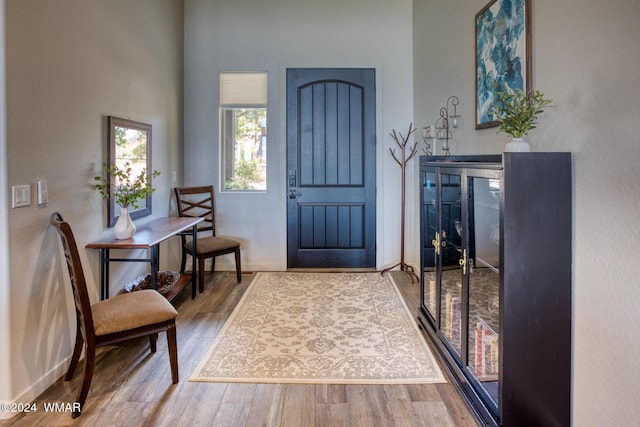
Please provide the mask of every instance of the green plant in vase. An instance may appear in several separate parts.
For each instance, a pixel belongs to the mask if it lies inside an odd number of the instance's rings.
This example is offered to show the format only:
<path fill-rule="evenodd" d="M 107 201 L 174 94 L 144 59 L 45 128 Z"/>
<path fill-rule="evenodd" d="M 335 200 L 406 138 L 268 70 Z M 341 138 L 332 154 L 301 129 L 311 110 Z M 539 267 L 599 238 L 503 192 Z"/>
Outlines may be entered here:
<path fill-rule="evenodd" d="M 537 118 L 552 101 L 544 98 L 544 94 L 537 90 L 532 93 L 528 93 L 522 89 L 518 89 L 508 92 L 497 92 L 497 99 L 492 110 L 492 112 L 500 124 L 498 132 L 503 132 L 511 135 L 514 140 L 512 145 L 507 144 L 506 151 L 529 151 L 528 143 L 522 141 L 522 137 L 527 134 L 529 130 L 536 128 Z"/>
<path fill-rule="evenodd" d="M 106 176 L 94 176 L 96 182 L 95 187 L 104 199 L 108 200 L 112 198 L 121 208 L 119 217 L 114 227 L 114 233 L 118 239 L 126 239 L 132 237 L 135 232 L 135 227 L 129 215 L 129 208 L 137 209 L 141 200 L 145 199 L 155 191 L 152 185 L 151 179 L 160 175 L 160 172 L 155 170 L 149 175 L 145 167 L 136 173 L 130 163 L 126 162 L 123 167 L 113 165 L 109 167 L 105 164 L 102 165 Z"/>

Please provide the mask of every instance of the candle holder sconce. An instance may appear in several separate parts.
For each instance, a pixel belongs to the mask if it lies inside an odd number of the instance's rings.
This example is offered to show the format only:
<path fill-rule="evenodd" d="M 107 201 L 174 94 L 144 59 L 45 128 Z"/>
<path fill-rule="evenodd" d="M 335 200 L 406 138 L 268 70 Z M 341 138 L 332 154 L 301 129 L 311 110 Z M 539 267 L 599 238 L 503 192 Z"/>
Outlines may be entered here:
<path fill-rule="evenodd" d="M 456 96 L 450 96 L 447 100 L 445 104 L 440 110 L 440 116 L 436 121 L 434 125 L 423 127 L 422 131 L 422 135 L 425 146 L 422 150 L 428 155 L 432 155 L 432 146 L 430 141 L 433 141 L 433 149 L 436 149 L 436 141 L 440 141 L 443 154 L 446 158 L 450 153 L 450 147 L 449 142 L 452 138 L 452 128 L 459 128 L 461 116 L 457 112 L 457 107 L 459 104 L 459 98 Z M 454 114 L 449 114 L 452 109 Z"/>

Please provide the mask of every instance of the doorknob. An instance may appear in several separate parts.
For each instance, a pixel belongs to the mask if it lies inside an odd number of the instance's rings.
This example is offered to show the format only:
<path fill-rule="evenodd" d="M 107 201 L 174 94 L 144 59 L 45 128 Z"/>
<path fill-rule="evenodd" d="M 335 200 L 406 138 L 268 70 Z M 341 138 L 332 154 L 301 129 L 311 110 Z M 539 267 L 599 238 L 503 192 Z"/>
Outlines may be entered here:
<path fill-rule="evenodd" d="M 299 196 L 303 196 L 302 195 L 301 193 L 297 193 L 295 189 L 291 189 L 293 190 L 289 190 L 289 199 L 295 199 Z"/>

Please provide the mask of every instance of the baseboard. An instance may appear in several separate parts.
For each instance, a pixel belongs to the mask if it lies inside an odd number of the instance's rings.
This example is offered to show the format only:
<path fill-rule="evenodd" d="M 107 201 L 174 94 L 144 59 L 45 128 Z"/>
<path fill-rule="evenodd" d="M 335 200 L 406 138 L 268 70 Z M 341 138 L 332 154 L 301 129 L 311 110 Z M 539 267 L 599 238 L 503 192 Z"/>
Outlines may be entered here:
<path fill-rule="evenodd" d="M 6 403 L 28 403 L 32 402 L 53 384 L 66 373 L 66 370 L 70 362 L 71 356 L 68 356 L 51 369 L 25 390 L 18 396 L 10 402 Z M 0 419 L 9 419 L 18 414 L 17 413 L 0 411 Z"/>

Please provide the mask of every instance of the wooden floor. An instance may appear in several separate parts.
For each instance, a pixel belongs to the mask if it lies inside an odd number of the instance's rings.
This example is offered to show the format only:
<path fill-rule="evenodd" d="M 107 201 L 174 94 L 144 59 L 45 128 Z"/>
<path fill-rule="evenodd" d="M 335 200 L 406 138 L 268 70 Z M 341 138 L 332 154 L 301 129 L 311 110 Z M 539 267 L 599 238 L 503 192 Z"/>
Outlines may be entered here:
<path fill-rule="evenodd" d="M 235 283 L 235 273 L 216 273 L 207 277 L 206 290 L 192 301 L 187 290 L 173 301 L 179 312 L 177 325 L 180 373 L 180 384 L 171 385 L 166 336 L 159 337 L 157 354 L 149 354 L 148 339 L 137 339 L 123 346 L 102 349 L 98 354 L 96 370 L 83 414 L 74 421 L 69 412 L 45 412 L 44 403 L 73 403 L 80 385 L 82 372 L 81 365 L 70 383 L 59 380 L 36 400 L 37 412 L 19 415 L 9 420 L 0 421 L 0 426 L 65 426 L 69 425 L 106 426 L 289 426 L 293 427 L 316 426 L 479 426 L 452 383 L 425 385 L 311 385 L 289 384 L 237 384 L 188 382 L 190 376 L 253 278 L 251 274 L 244 275 L 242 284 Z M 420 287 L 403 273 L 392 272 L 409 307 L 417 314 Z"/>

